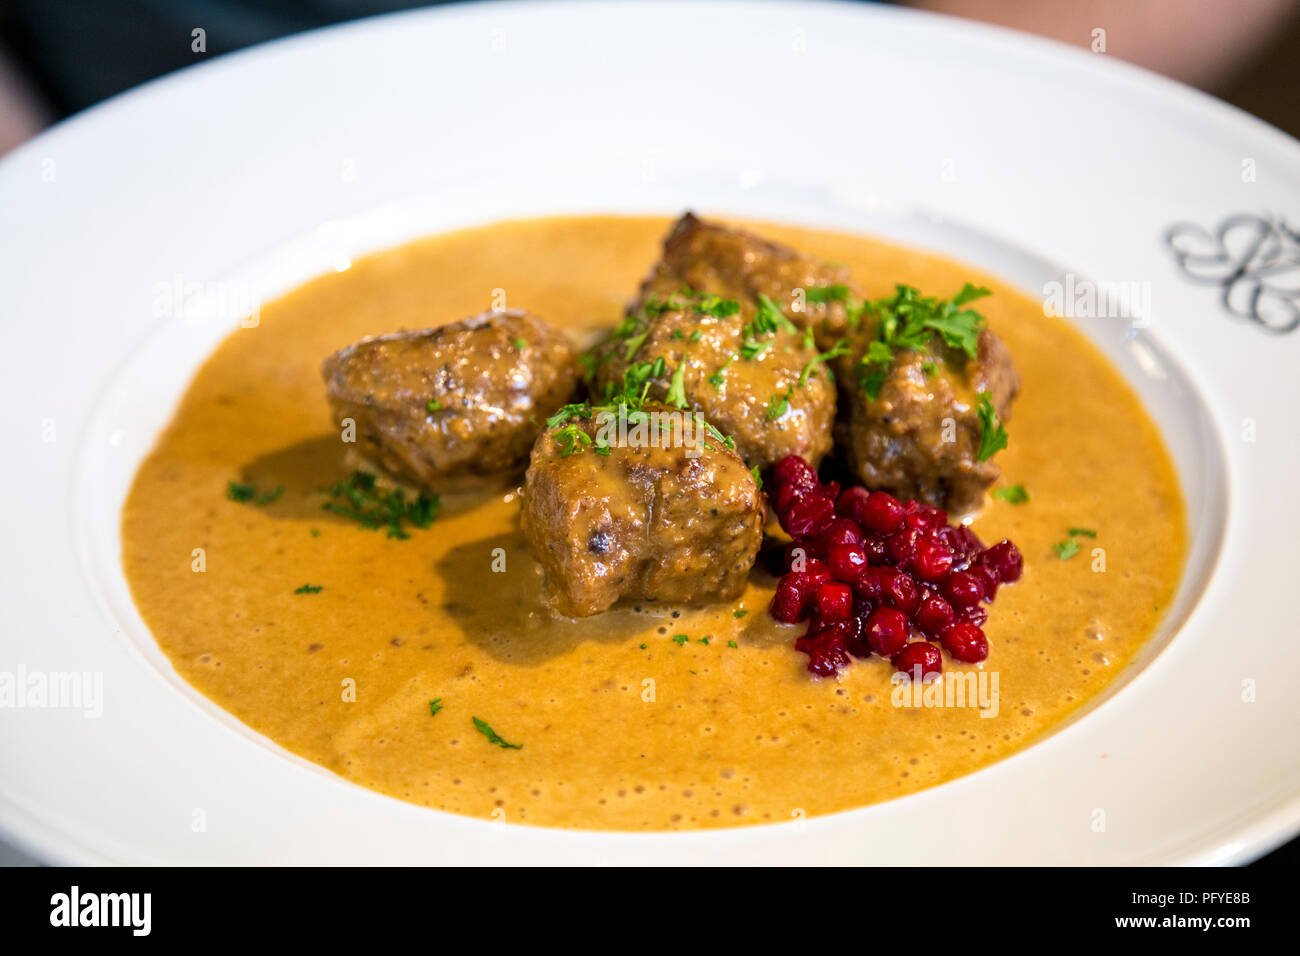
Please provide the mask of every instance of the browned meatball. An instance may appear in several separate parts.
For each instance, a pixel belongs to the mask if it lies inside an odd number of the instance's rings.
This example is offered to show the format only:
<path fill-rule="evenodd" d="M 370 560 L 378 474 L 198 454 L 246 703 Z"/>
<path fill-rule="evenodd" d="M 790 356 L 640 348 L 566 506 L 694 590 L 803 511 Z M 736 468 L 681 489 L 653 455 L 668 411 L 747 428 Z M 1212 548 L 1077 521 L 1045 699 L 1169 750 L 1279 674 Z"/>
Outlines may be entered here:
<path fill-rule="evenodd" d="M 978 413 L 979 393 L 986 393 L 999 422 L 1006 421 L 1020 382 L 1006 347 L 990 329 L 978 332 L 976 357 L 972 358 L 936 339 L 924 350 L 899 350 L 890 364 L 865 367 L 860 362 L 876 332 L 874 322 L 864 320 L 849 354 L 838 360 L 841 418 L 838 434 L 849 465 L 869 489 L 888 491 L 902 498 L 913 498 L 961 515 L 980 507 L 986 489 L 1000 472 L 994 460 L 978 460 L 984 428 Z M 863 376 L 872 369 L 879 370 L 878 378 L 867 386 Z"/>
<path fill-rule="evenodd" d="M 433 329 L 404 331 L 367 338 L 326 358 L 322 370 L 334 420 L 341 428 L 349 418 L 355 422 L 357 452 L 401 481 L 436 490 L 468 487 L 487 478 L 501 480 L 522 470 L 546 418 L 573 396 L 577 383 L 575 351 L 568 339 L 528 312 L 514 310 L 483 314 Z"/>
<path fill-rule="evenodd" d="M 684 285 L 742 301 L 756 301 L 760 294 L 768 296 L 799 328 L 812 328 L 822 349 L 828 349 L 847 330 L 847 304 L 863 299 L 845 268 L 803 256 L 795 250 L 744 231 L 701 220 L 689 211 L 678 220 L 665 241 L 663 257 L 643 286 L 643 294 L 667 295 Z"/>
<path fill-rule="evenodd" d="M 522 526 L 533 554 L 543 566 L 553 604 L 561 614 L 577 617 L 599 613 L 624 598 L 678 602 L 733 599 L 740 596 L 762 540 L 766 506 L 754 478 L 737 453 L 714 441 L 690 454 L 684 447 L 654 447 L 644 442 L 606 443 L 607 455 L 598 452 L 602 423 L 596 418 L 576 418 L 548 430 L 537 439 L 526 476 Z M 662 405 L 646 403 L 643 413 L 681 413 Z"/>
<path fill-rule="evenodd" d="M 746 462 L 764 468 L 792 453 L 816 464 L 831 448 L 836 392 L 827 366 L 821 361 L 813 336 L 800 332 L 814 321 L 844 315 L 843 301 L 814 302 L 796 311 L 796 290 L 802 307 L 808 287 L 821 289 L 846 278 L 844 272 L 801 258 L 793 251 L 742 232 L 708 224 L 688 213 L 677 222 L 665 240 L 663 257 L 652 270 L 622 326 L 592 355 L 595 396 L 621 390 L 630 368 L 663 360 L 648 378 L 650 398 L 688 404 L 733 439 Z"/>
<path fill-rule="evenodd" d="M 644 371 L 649 397 L 698 410 L 724 434 L 733 437 L 736 449 L 748 464 L 764 468 L 792 453 L 815 463 L 831 449 L 836 390 L 816 348 L 774 308 L 757 309 L 752 303 L 723 300 L 716 296 L 680 293 L 661 299 L 651 295 L 639 304 L 609 340 L 594 350 L 596 399 L 621 391 L 630 377 Z"/>

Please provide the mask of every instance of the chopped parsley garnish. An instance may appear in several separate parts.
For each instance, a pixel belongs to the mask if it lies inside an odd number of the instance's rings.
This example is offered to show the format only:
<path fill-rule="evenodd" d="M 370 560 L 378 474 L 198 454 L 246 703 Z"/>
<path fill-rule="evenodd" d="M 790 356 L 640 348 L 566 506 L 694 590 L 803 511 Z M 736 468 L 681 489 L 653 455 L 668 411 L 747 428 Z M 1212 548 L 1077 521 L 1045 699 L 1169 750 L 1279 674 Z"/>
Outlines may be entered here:
<path fill-rule="evenodd" d="M 312 537 L 319 537 L 321 532 L 320 533 L 320 529 L 314 527 L 310 529 L 310 533 Z"/>
<path fill-rule="evenodd" d="M 679 634 L 672 637 L 672 641 L 679 645 L 684 645 L 689 639 L 688 635 L 684 634 Z"/>
<path fill-rule="evenodd" d="M 547 429 L 553 429 L 566 422 L 571 418 L 576 416 L 585 419 L 590 419 L 594 413 L 591 405 L 587 403 L 571 403 L 560 407 L 556 412 L 546 420 Z"/>
<path fill-rule="evenodd" d="M 751 470 L 751 473 L 755 481 L 758 490 L 762 490 L 763 484 L 759 466 L 755 465 Z"/>
<path fill-rule="evenodd" d="M 294 594 L 316 594 L 323 590 L 323 586 L 307 584 L 303 584 L 294 591 Z"/>
<path fill-rule="evenodd" d="M 429 704 L 431 716 L 435 716 L 443 707 L 442 702 L 442 698 L 437 698 L 430 700 Z"/>
<path fill-rule="evenodd" d="M 1060 560 L 1066 560 L 1076 555 L 1079 551 L 1079 544 L 1072 538 L 1057 543 L 1053 545 L 1057 555 Z"/>
<path fill-rule="evenodd" d="M 430 398 L 426 405 L 426 411 L 431 414 L 436 412 L 442 410 L 443 406 L 436 398 Z"/>
<path fill-rule="evenodd" d="M 733 648 L 738 648 L 737 642 L 733 640 L 728 640 L 728 647 Z"/>
<path fill-rule="evenodd" d="M 699 643 L 707 646 L 710 642 L 710 638 L 706 636 L 699 639 Z"/>
<path fill-rule="evenodd" d="M 523 748 L 523 744 L 513 744 L 506 741 L 497 734 L 489 724 L 477 717 L 472 717 L 473 723 L 476 729 L 486 737 L 490 743 L 503 749 L 514 749 L 519 750 Z"/>
<path fill-rule="evenodd" d="M 697 313 L 717 318 L 725 318 L 740 312 L 740 304 L 737 300 L 724 299 L 714 294 L 704 293 L 698 295 L 698 300 L 693 304 Z"/>
<path fill-rule="evenodd" d="M 765 341 L 760 341 L 761 336 L 774 336 L 779 330 L 797 334 L 798 330 L 785 316 L 778 306 L 767 296 L 760 294 L 758 307 L 755 319 L 743 327 L 744 340 L 739 351 L 740 356 L 746 360 L 752 360 L 762 355 L 773 342 L 770 338 Z"/>
<path fill-rule="evenodd" d="M 680 361 L 674 371 L 666 398 L 666 403 L 680 409 L 687 407 L 687 400 L 684 388 L 684 374 L 686 365 L 685 361 Z"/>
<path fill-rule="evenodd" d="M 747 334 L 773 334 L 780 329 L 793 334 L 798 334 L 798 329 L 784 314 L 778 305 L 766 295 L 760 293 L 758 297 L 758 308 L 754 322 L 746 327 Z"/>
<path fill-rule="evenodd" d="M 283 493 L 283 486 L 277 486 L 273 489 L 259 493 L 256 485 L 228 481 L 227 496 L 230 500 L 243 503 L 251 502 L 259 506 L 270 504 L 280 498 Z"/>
<path fill-rule="evenodd" d="M 1029 495 L 1023 484 L 1018 484 L 996 489 L 992 492 L 994 498 L 1000 499 L 1016 505 L 1027 503 L 1029 500 Z"/>
<path fill-rule="evenodd" d="M 832 360 L 848 353 L 850 348 L 847 340 L 841 339 L 828 351 L 820 354 L 809 360 L 802 369 L 798 382 L 799 387 L 804 387 L 817 365 Z"/>
<path fill-rule="evenodd" d="M 936 336 L 948 347 L 961 353 L 969 360 L 978 356 L 978 336 L 985 324 L 985 318 L 973 309 L 963 308 L 971 301 L 992 294 L 989 290 L 967 283 L 949 301 L 923 296 L 913 287 L 898 283 L 894 296 L 863 304 L 863 312 L 877 318 L 877 336 L 860 361 L 859 383 L 871 399 L 878 397 L 894 354 L 902 350 L 922 352 L 928 350 Z M 928 363 L 936 371 L 938 366 Z M 933 374 L 930 368 L 925 374 Z"/>
<path fill-rule="evenodd" d="M 1097 538 L 1097 532 L 1092 529 L 1077 527 L 1072 527 L 1067 530 L 1070 536 L 1083 536 L 1091 538 Z"/>
<path fill-rule="evenodd" d="M 524 338 L 520 337 L 515 339 L 513 344 L 515 349 L 522 352 L 527 348 L 528 343 Z"/>
<path fill-rule="evenodd" d="M 843 284 L 835 284 L 827 286 L 811 287 L 807 289 L 805 295 L 808 302 L 816 304 L 825 304 L 836 301 L 847 301 L 849 297 L 849 288 Z"/>
<path fill-rule="evenodd" d="M 705 421 L 705 426 L 708 431 L 729 450 L 735 450 L 735 441 L 731 436 L 725 435 L 709 422 Z"/>
<path fill-rule="evenodd" d="M 789 400 L 792 395 L 794 386 L 791 386 L 783 395 L 778 393 L 771 396 L 768 405 L 765 415 L 765 420 L 770 421 L 776 420 L 786 413 L 789 409 Z"/>
<path fill-rule="evenodd" d="M 977 399 L 977 412 L 981 426 L 981 436 L 977 459 L 982 462 L 987 460 L 998 451 L 1006 448 L 1008 444 L 1008 437 L 987 394 L 981 391 Z"/>
<path fill-rule="evenodd" d="M 227 496 L 230 500 L 238 502 L 246 502 L 252 500 L 257 494 L 256 486 L 249 484 L 243 484 L 232 481 L 228 481 L 228 485 Z"/>
<path fill-rule="evenodd" d="M 714 374 L 709 377 L 708 381 L 716 389 L 721 390 L 725 383 L 725 372 L 737 356 L 733 353 Z"/>
<path fill-rule="evenodd" d="M 732 616 L 738 619 L 745 617 L 749 612 L 745 609 L 741 608 L 734 611 Z"/>
<path fill-rule="evenodd" d="M 648 336 L 648 330 L 630 338 L 626 342 L 623 356 L 625 361 L 631 361 L 638 351 Z"/>
<path fill-rule="evenodd" d="M 688 341 L 692 343 L 698 342 L 702 337 L 702 330 L 696 329 L 690 336 Z"/>
<path fill-rule="evenodd" d="M 592 439 L 583 428 L 576 424 L 569 424 L 555 431 L 555 439 L 560 446 L 560 457 L 565 459 L 576 452 L 581 452 L 584 448 L 592 443 Z"/>
<path fill-rule="evenodd" d="M 436 518 L 440 497 L 422 492 L 413 500 L 408 500 L 402 488 L 387 491 L 377 490 L 375 475 L 358 471 L 324 491 L 337 501 L 327 501 L 322 504 L 323 509 L 357 522 L 363 527 L 371 530 L 386 528 L 388 538 L 403 539 L 410 537 L 404 529 L 404 524 L 409 524 L 421 529 L 428 528 Z"/>

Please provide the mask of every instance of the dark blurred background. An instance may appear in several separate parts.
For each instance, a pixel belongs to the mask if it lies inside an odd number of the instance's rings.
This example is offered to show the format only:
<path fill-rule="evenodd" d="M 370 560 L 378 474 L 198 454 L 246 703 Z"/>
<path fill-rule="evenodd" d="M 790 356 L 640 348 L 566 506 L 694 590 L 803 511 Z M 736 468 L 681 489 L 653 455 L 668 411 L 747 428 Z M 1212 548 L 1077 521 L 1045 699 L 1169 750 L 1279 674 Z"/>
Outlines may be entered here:
<path fill-rule="evenodd" d="M 281 36 L 375 14 L 434 5 L 420 0 L 0 0 L 0 156 L 52 123 L 143 82 L 205 59 Z M 1203 89 L 1300 138 L 1300 0 L 913 0 L 909 5 L 1035 33 L 1141 65 Z M 1299 839 L 1262 858 L 1260 866 L 1300 864 Z M 31 861 L 0 842 L 0 864 Z M 205 48 L 195 51 L 192 30 L 205 30 Z M 1098 30 L 1104 31 L 1104 50 L 1098 50 Z"/>
<path fill-rule="evenodd" d="M 270 39 L 373 14 L 433 5 L 426 0 L 0 0 L 0 155 L 50 124 L 140 83 L 202 60 Z M 1300 16 L 1300 0 L 899 0 L 909 5 L 1020 29 L 1096 51 L 1098 30 L 1104 30 L 1104 54 L 1136 63 L 1209 91 L 1295 136 L 1300 136 Z M 205 30 L 205 48 L 193 50 L 192 30 Z"/>

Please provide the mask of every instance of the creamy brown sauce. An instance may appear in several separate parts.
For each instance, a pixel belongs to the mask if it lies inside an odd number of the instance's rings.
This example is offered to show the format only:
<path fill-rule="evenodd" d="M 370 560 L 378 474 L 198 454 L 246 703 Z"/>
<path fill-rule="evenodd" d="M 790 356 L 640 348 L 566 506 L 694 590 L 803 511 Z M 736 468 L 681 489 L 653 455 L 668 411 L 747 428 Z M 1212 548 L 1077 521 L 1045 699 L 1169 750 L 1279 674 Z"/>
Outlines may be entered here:
<path fill-rule="evenodd" d="M 999 714 L 982 718 L 977 708 L 897 708 L 891 702 L 890 665 L 879 659 L 854 663 L 840 683 L 812 681 L 791 642 L 802 629 L 777 626 L 765 614 L 773 582 L 758 573 L 737 603 L 688 609 L 645 604 L 574 622 L 552 618 L 542 605 L 539 574 L 518 530 L 519 501 L 510 491 L 446 497 L 433 527 L 396 541 L 321 510 L 320 487 L 346 475 L 343 443 L 331 429 L 318 366 L 325 355 L 365 335 L 452 321 L 493 305 L 494 290 L 577 335 L 615 322 L 656 253 L 666 219 L 597 217 L 511 222 L 427 239 L 359 261 L 346 273 L 323 276 L 262 310 L 260 326 L 235 332 L 202 367 L 130 491 L 123 519 L 123 559 L 137 605 L 178 673 L 225 709 L 284 747 L 361 785 L 428 807 L 521 823 L 601 829 L 670 829 L 760 823 L 851 808 L 913 792 L 985 766 L 1039 738 L 1100 692 L 1149 637 L 1176 590 L 1186 551 L 1184 508 L 1173 466 L 1155 426 L 1120 376 L 1082 336 L 1003 283 L 940 257 L 851 236 L 763 225 L 763 233 L 849 267 L 873 296 L 904 282 L 947 296 L 972 279 L 996 291 L 979 305 L 1009 347 L 1022 377 L 999 484 L 1025 483 L 1032 500 L 1021 507 L 991 499 L 973 527 L 988 543 L 1010 536 L 1025 554 L 1025 578 L 1000 592 L 986 627 L 992 650 L 982 669 L 998 674 Z M 264 507 L 226 499 L 229 479 L 285 491 Z M 1074 525 L 1099 531 L 1071 560 L 1059 560 L 1051 547 Z M 494 747 L 471 723 L 476 715 L 522 750 Z M 192 571 L 194 548 L 204 548 L 206 571 Z M 1096 572 L 1092 548 L 1105 549 L 1105 572 Z M 293 593 L 307 583 L 324 587 L 318 594 Z"/>

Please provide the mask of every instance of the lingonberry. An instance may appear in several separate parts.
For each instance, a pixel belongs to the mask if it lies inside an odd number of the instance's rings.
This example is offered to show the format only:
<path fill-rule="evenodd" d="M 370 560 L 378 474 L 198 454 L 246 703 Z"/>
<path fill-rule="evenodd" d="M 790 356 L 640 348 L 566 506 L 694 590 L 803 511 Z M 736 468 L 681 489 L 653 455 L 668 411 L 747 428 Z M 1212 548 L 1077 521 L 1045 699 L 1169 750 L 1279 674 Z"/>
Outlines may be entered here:
<path fill-rule="evenodd" d="M 890 608 L 878 608 L 869 615 L 865 622 L 866 640 L 872 651 L 883 657 L 890 658 L 902 648 L 907 641 L 910 629 L 908 618 L 900 611 Z"/>
<path fill-rule="evenodd" d="M 1000 582 L 995 572 L 984 564 L 971 564 L 967 570 L 971 574 L 979 579 L 984 589 L 984 600 L 991 603 L 996 596 Z"/>
<path fill-rule="evenodd" d="M 866 489 L 859 486 L 846 488 L 839 496 L 836 503 L 836 511 L 838 515 L 849 518 L 862 525 L 862 510 L 870 494 Z"/>
<path fill-rule="evenodd" d="M 900 568 L 905 568 L 909 566 L 915 555 L 920 539 L 920 532 L 911 528 L 901 528 L 888 536 L 885 540 L 885 557 L 891 563 Z"/>
<path fill-rule="evenodd" d="M 806 492 L 817 488 L 819 483 L 815 470 L 801 457 L 794 455 L 790 455 L 780 460 L 774 465 L 772 477 L 774 486 L 778 488 L 788 486 Z"/>
<path fill-rule="evenodd" d="M 942 656 L 939 648 L 925 641 L 917 641 L 906 645 L 892 657 L 891 662 L 897 670 L 906 673 L 914 679 L 918 676 L 923 679 L 932 674 L 939 674 L 942 670 Z"/>
<path fill-rule="evenodd" d="M 929 637 L 936 638 L 941 634 L 943 630 L 953 623 L 955 617 L 953 609 L 949 603 L 937 594 L 929 593 L 922 600 L 920 606 L 914 616 L 918 628 Z"/>
<path fill-rule="evenodd" d="M 930 583 L 936 583 L 943 580 L 951 570 L 954 559 L 952 551 L 943 542 L 932 537 L 921 537 L 916 542 L 911 564 L 912 569 L 920 580 Z"/>
<path fill-rule="evenodd" d="M 780 515 L 782 526 L 791 536 L 797 539 L 807 538 L 822 532 L 828 527 L 834 516 L 834 509 L 830 499 L 814 493 L 806 495 L 791 505 L 784 515 Z"/>
<path fill-rule="evenodd" d="M 893 607 L 910 616 L 915 613 L 919 606 L 921 599 L 920 590 L 915 580 L 910 576 L 902 572 L 896 572 L 884 581 L 884 599 Z"/>
<path fill-rule="evenodd" d="M 810 628 L 809 632 L 796 640 L 795 647 L 808 655 L 807 669 L 818 676 L 833 677 L 844 667 L 852 663 L 846 645 L 856 640 L 862 624 L 857 618 L 850 618 L 844 621 L 832 622 L 815 629 Z"/>
<path fill-rule="evenodd" d="M 847 584 L 827 582 L 818 586 L 815 595 L 815 602 L 817 614 L 822 619 L 833 621 L 844 620 L 852 616 L 852 590 Z"/>
<path fill-rule="evenodd" d="M 963 524 L 954 526 L 945 526 L 938 531 L 945 542 L 954 553 L 955 557 L 955 567 L 963 568 L 970 564 L 984 549 L 984 545 L 971 529 Z"/>
<path fill-rule="evenodd" d="M 1023 559 L 1017 547 L 1008 540 L 1004 539 L 985 550 L 980 556 L 980 563 L 984 564 L 994 572 L 1002 583 L 1013 583 L 1019 579 L 1023 570 Z"/>
<path fill-rule="evenodd" d="M 962 622 L 953 624 L 944 630 L 941 636 L 941 644 L 956 660 L 969 663 L 973 663 L 985 660 L 988 655 L 988 641 L 982 629 L 974 624 Z"/>
<path fill-rule="evenodd" d="M 861 547 L 851 544 L 838 544 L 829 549 L 828 564 L 834 577 L 841 582 L 856 583 L 861 577 L 863 572 L 867 567 L 867 556 Z"/>
<path fill-rule="evenodd" d="M 772 616 L 777 620 L 784 623 L 795 623 L 802 617 L 808 608 L 808 604 L 819 586 L 829 579 L 830 571 L 820 562 L 811 560 L 806 562 L 804 570 L 787 572 L 779 581 L 770 608 Z"/>
<path fill-rule="evenodd" d="M 982 581 L 975 575 L 967 571 L 955 571 L 948 576 L 942 585 L 942 592 L 954 607 L 963 608 L 970 607 L 979 603 L 984 597 L 984 587 Z"/>
<path fill-rule="evenodd" d="M 863 542 L 863 536 L 860 528 L 856 522 L 849 518 L 841 517 L 835 517 L 819 537 L 828 554 L 836 545 L 845 544 L 850 544 L 860 547 Z"/>
<path fill-rule="evenodd" d="M 894 497 L 884 492 L 876 491 L 870 493 L 862 504 L 860 513 L 856 518 L 864 527 L 881 534 L 889 534 L 898 529 L 903 519 L 903 505 Z"/>

